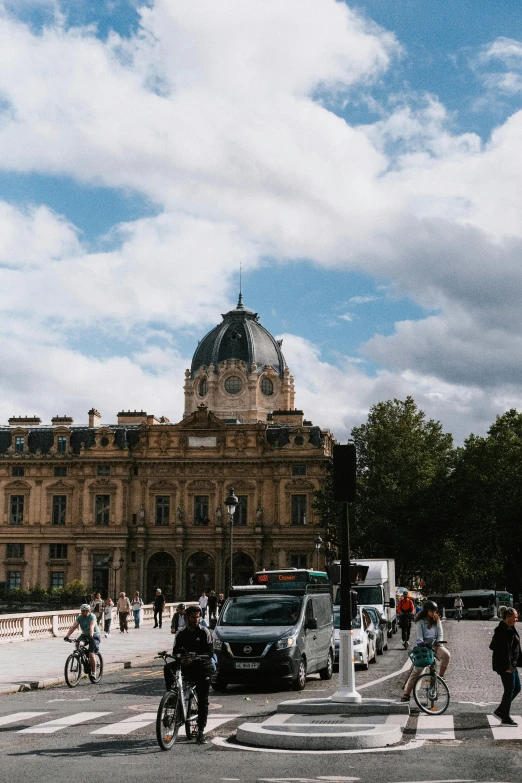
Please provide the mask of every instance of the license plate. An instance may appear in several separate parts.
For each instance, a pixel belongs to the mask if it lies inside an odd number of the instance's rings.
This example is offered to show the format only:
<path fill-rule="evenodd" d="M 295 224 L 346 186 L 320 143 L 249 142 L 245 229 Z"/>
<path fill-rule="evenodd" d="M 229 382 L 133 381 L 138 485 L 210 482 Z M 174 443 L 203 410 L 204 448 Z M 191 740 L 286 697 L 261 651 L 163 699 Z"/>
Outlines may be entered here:
<path fill-rule="evenodd" d="M 252 670 L 253 669 L 255 670 L 260 668 L 260 663 L 250 662 L 235 662 L 235 668 L 238 669 L 248 669 Z"/>

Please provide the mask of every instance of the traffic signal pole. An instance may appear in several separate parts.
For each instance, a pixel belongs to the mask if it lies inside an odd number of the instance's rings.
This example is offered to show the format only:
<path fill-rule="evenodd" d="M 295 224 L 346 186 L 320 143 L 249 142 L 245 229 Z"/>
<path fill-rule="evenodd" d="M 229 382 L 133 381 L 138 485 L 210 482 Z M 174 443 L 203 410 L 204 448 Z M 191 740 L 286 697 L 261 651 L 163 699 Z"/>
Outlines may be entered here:
<path fill-rule="evenodd" d="M 334 499 L 343 501 L 343 515 L 341 535 L 341 575 L 340 598 L 340 636 L 339 659 L 339 690 L 332 695 L 332 702 L 359 703 L 363 700 L 355 686 L 355 675 L 353 649 L 352 611 L 350 567 L 349 520 L 348 500 L 355 500 L 356 472 L 355 447 L 352 443 L 346 446 L 334 446 L 333 458 L 334 464 Z"/>

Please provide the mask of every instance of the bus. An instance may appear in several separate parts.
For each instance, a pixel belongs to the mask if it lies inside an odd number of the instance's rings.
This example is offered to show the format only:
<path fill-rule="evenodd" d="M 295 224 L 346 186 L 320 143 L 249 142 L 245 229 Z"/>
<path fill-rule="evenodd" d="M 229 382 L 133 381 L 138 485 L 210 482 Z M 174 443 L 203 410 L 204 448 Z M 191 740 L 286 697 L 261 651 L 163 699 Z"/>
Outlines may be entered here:
<path fill-rule="evenodd" d="M 429 595 L 428 598 L 435 601 L 438 605 L 441 612 L 444 607 L 446 617 L 454 617 L 455 613 L 454 604 L 455 599 L 459 596 L 462 598 L 464 605 L 462 613 L 462 618 L 473 619 L 489 619 L 497 617 L 498 607 L 503 605 L 506 606 L 513 606 L 513 595 L 505 590 L 498 590 L 492 589 L 486 589 L 464 590 L 458 593 L 448 593 L 444 595 Z"/>

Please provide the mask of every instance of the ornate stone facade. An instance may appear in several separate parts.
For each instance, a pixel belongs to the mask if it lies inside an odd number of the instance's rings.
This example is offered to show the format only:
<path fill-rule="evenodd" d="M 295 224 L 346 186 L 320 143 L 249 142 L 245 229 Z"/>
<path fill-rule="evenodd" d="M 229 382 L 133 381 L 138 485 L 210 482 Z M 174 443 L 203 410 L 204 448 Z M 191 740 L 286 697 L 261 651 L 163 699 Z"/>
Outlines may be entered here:
<path fill-rule="evenodd" d="M 314 493 L 320 487 L 332 445 L 332 435 L 304 420 L 302 412 L 293 409 L 293 381 L 282 358 L 278 367 L 230 356 L 215 366 L 198 365 L 187 371 L 185 418 L 176 424 L 141 412 L 120 412 L 117 424 L 103 425 L 99 411 L 89 410 L 89 426 L 75 426 L 70 417 L 57 417 L 47 427 L 37 418 L 14 418 L 0 429 L 0 491 L 3 501 L 0 522 L 0 581 L 24 588 L 38 583 L 47 588 L 80 579 L 89 587 L 113 594 L 122 589 L 129 593 L 137 589 L 149 600 L 158 585 L 171 600 L 196 598 L 205 587 L 223 591 L 228 583 L 232 532 L 234 582 L 239 583 L 259 568 L 315 565 L 315 541 L 320 523 L 312 508 Z M 231 376 L 239 377 L 245 388 L 244 405 L 230 405 L 224 383 Z M 231 485 L 240 501 L 232 529 L 224 502 Z M 274 392 L 268 396 L 259 389 L 263 377 L 272 380 Z M 198 383 L 208 378 L 207 395 L 200 395 Z M 271 399 L 283 407 L 276 411 L 265 401 Z"/>

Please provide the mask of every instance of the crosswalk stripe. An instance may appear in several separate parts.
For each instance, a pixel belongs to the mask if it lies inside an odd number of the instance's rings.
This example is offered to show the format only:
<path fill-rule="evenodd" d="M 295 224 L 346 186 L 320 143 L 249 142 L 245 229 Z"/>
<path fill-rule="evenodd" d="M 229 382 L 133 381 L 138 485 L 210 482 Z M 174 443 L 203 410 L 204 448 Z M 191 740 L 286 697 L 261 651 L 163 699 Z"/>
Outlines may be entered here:
<path fill-rule="evenodd" d="M 418 718 L 416 736 L 417 739 L 428 740 L 455 740 L 454 721 L 453 715 L 420 715 Z"/>
<path fill-rule="evenodd" d="M 48 711 L 40 711 L 36 712 L 20 712 L 5 716 L 0 717 L 0 726 L 2 726 L 41 716 L 42 715 L 48 714 Z"/>
<path fill-rule="evenodd" d="M 43 733 L 41 734 L 53 733 L 67 727 L 108 715 L 111 712 L 81 712 L 73 715 L 66 716 L 42 723 L 22 730 L 16 733 Z"/>
<path fill-rule="evenodd" d="M 225 723 L 240 717 L 242 716 L 239 714 L 230 714 L 226 715 L 222 715 L 209 717 L 207 721 L 206 731 L 210 732 L 214 730 L 219 726 Z"/>
<path fill-rule="evenodd" d="M 522 727 L 521 725 L 510 727 L 512 726 L 502 726 L 500 721 L 495 715 L 489 715 L 487 716 L 492 732 L 494 740 L 522 740 Z"/>
<path fill-rule="evenodd" d="M 130 717 L 119 722 L 104 726 L 91 732 L 91 734 L 114 735 L 124 735 L 155 722 L 157 714 L 156 712 L 145 712 Z"/>

